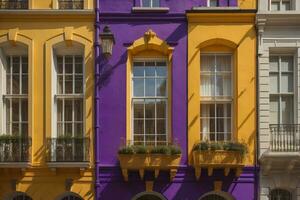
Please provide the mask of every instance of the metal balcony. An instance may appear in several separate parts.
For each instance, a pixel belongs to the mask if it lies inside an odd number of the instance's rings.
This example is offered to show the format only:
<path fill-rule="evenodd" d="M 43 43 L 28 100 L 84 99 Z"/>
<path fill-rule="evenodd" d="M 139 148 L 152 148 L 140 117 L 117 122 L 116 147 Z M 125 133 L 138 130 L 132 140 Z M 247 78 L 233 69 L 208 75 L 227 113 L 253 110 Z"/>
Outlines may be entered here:
<path fill-rule="evenodd" d="M 89 162 L 89 144 L 90 146 L 89 138 L 49 138 L 47 141 L 47 162 Z"/>
<path fill-rule="evenodd" d="M 82 0 L 60 0 L 58 1 L 59 7 L 59 9 L 83 9 L 84 7 L 84 1 Z"/>
<path fill-rule="evenodd" d="M 3 163 L 22 162 L 29 162 L 30 159 L 30 155 L 29 151 L 31 144 L 31 138 L 27 138 L 15 137 L 16 138 L 11 137 L 3 138 L 5 137 L 1 138 L 0 139 L 0 164 Z"/>
<path fill-rule="evenodd" d="M 271 124 L 270 127 L 270 137 L 271 135 L 270 142 L 270 149 L 271 151 L 280 152 L 293 152 L 300 151 L 300 124 Z"/>
<path fill-rule="evenodd" d="M 28 0 L 19 1 L 17 0 L 0 0 L 0 9 L 28 9 Z"/>

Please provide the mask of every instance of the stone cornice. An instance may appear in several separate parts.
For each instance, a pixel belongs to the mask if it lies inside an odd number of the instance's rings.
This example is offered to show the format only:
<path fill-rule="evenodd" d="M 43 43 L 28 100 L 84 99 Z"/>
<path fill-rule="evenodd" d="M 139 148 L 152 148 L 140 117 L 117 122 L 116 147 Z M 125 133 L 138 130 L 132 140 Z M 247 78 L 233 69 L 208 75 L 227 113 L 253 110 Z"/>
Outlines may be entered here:
<path fill-rule="evenodd" d="M 300 25 L 300 12 L 297 11 L 293 12 L 294 11 L 288 12 L 279 12 L 273 13 L 275 12 L 266 11 L 268 12 L 259 12 L 257 15 L 257 20 L 256 20 L 258 25 L 262 25 L 281 26 Z M 262 21 L 265 21 L 264 24 L 261 24 Z"/>

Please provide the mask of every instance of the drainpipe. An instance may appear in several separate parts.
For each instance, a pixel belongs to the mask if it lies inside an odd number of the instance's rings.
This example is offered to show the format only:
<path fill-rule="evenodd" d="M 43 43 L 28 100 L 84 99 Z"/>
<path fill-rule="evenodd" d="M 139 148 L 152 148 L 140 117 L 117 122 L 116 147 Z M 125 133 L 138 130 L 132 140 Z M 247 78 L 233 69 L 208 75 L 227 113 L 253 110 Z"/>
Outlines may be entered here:
<path fill-rule="evenodd" d="M 100 149 L 99 145 L 100 133 L 100 118 L 99 120 L 100 112 L 100 90 L 99 92 L 100 84 L 100 65 L 98 59 L 100 55 L 99 32 L 100 34 L 100 19 L 99 15 L 100 11 L 99 1 L 101 0 L 96 0 L 95 9 L 95 15 L 96 13 L 95 21 L 94 30 L 95 28 L 94 41 L 94 52 L 95 66 L 94 71 L 95 75 L 94 80 L 94 129 L 94 146 L 95 154 L 94 152 L 95 158 L 95 187 L 94 185 L 95 193 L 95 198 L 96 200 L 100 199 L 100 193 L 99 195 L 100 185 L 99 175 L 100 155 Z"/>

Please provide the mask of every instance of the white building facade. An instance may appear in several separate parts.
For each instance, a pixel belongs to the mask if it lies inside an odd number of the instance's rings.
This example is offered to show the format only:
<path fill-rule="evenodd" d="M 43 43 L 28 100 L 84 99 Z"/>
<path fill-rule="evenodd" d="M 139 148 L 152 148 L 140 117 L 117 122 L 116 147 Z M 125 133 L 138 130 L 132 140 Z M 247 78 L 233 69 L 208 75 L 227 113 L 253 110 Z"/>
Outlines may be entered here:
<path fill-rule="evenodd" d="M 258 122 L 259 137 L 258 139 L 259 145 L 259 160 L 261 168 L 260 179 L 260 200 L 300 200 L 300 97 L 300 0 L 259 0 L 257 19 L 258 41 Z"/>

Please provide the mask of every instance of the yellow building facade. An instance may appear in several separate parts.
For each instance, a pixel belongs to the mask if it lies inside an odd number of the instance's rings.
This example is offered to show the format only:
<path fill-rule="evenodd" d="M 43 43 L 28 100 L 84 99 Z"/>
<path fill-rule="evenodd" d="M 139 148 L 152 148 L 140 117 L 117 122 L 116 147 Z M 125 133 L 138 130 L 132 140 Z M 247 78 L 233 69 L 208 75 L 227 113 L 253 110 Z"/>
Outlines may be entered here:
<path fill-rule="evenodd" d="M 188 135 L 188 141 L 189 163 L 198 162 L 193 159 L 193 149 L 195 145 L 206 141 L 219 143 L 221 144 L 229 141 L 245 145 L 247 153 L 242 164 L 244 166 L 255 166 L 256 144 L 256 45 L 256 37 L 255 22 L 256 0 L 244 1 L 239 0 L 238 3 L 238 8 L 228 7 L 217 9 L 210 8 L 206 9 L 200 8 L 195 8 L 187 13 L 188 23 Z M 228 174 L 227 167 L 232 168 L 238 167 L 231 155 L 226 160 L 212 161 L 205 164 L 204 168 L 208 168 L 208 170 L 215 168 L 225 168 L 225 174 Z M 196 176 L 199 177 L 201 172 L 201 168 L 196 169 Z"/>
<path fill-rule="evenodd" d="M 72 197 L 76 199 L 93 199 L 94 180 L 93 122 L 94 80 L 94 54 L 93 50 L 94 32 L 94 0 L 84 0 L 75 2 L 56 0 L 30 0 L 11 3 L 1 2 L 0 17 L 0 48 L 1 84 L 1 106 L 2 120 L 0 138 L 0 199 L 13 199 L 19 197 L 26 199 L 41 200 L 68 199 Z"/>

